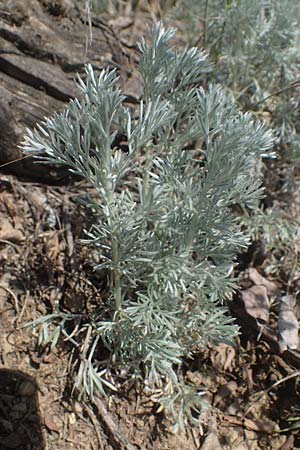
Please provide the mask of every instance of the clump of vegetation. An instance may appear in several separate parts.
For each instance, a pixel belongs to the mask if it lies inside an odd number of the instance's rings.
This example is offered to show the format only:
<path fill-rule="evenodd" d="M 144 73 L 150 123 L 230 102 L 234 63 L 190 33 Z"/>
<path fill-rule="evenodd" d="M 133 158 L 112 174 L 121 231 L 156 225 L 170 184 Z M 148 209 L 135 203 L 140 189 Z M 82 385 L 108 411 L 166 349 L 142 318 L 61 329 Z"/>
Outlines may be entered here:
<path fill-rule="evenodd" d="M 215 63 L 215 76 L 223 85 L 228 87 L 243 108 L 266 112 L 265 118 L 269 117 L 277 130 L 278 144 L 289 146 L 289 156 L 294 160 L 300 161 L 299 142 L 299 121 L 297 112 L 299 108 L 297 90 L 299 83 L 299 75 L 300 61 L 299 57 L 300 35 L 299 29 L 300 21 L 300 16 L 298 4 L 295 0 L 258 1 L 254 2 L 250 0 L 230 1 L 211 0 L 207 1 L 181 0 L 173 11 L 173 15 L 177 15 L 184 19 L 186 34 L 191 28 L 190 23 L 194 25 L 191 41 L 196 41 L 207 49 L 211 58 Z M 195 36 L 195 29 L 199 31 Z"/>
<path fill-rule="evenodd" d="M 257 166 L 273 143 L 271 133 L 248 113 L 242 114 L 218 86 L 209 85 L 206 91 L 200 85 L 211 70 L 206 54 L 194 47 L 177 53 L 169 44 L 175 35 L 174 29 L 165 29 L 160 22 L 151 32 L 148 43 L 143 39 L 138 43 L 141 52 L 140 69 L 142 84 L 142 99 L 136 111 L 126 106 L 125 97 L 118 87 L 117 72 L 105 70 L 96 76 L 91 66 L 86 66 L 86 80 L 78 78 L 77 85 L 82 93 L 82 100 L 71 101 L 64 112 L 46 120 L 33 131 L 28 130 L 23 146 L 26 152 L 41 154 L 42 160 L 69 166 L 70 170 L 88 180 L 98 193 L 98 203 L 86 197 L 83 201 L 95 220 L 84 241 L 98 250 L 102 262 L 94 269 L 106 273 L 109 296 L 90 317 L 76 315 L 78 334 L 73 333 L 69 340 L 78 346 L 86 334 L 86 346 L 75 383 L 82 395 L 94 396 L 97 391 L 103 394 L 107 388 L 117 389 L 119 375 L 133 380 L 137 385 L 160 388 L 159 400 L 163 408 L 174 416 L 181 427 L 201 405 L 201 395 L 178 379 L 178 366 L 206 343 L 232 342 L 238 331 L 224 304 L 234 288 L 234 283 L 230 276 L 236 255 L 248 245 L 249 238 L 239 227 L 232 209 L 238 205 L 249 210 L 255 208 L 263 194 Z M 55 314 L 39 318 L 47 342 L 56 343 L 62 333 L 70 338 L 70 329 L 65 322 L 74 320 L 74 315 L 59 310 Z M 117 147 L 117 135 L 122 135 L 128 146 Z M 107 348 L 105 360 L 96 349 Z"/>
<path fill-rule="evenodd" d="M 299 81 L 300 16 L 298 2 L 294 0 L 254 1 L 248 0 L 230 1 L 212 0 L 208 1 L 180 0 L 172 11 L 173 16 L 180 18 L 180 24 L 186 38 L 191 42 L 197 42 L 207 50 L 215 66 L 211 76 L 223 85 L 243 110 L 252 110 L 254 114 L 270 123 L 276 137 L 276 159 L 265 166 L 264 174 L 269 196 L 273 201 L 269 203 L 265 216 L 262 209 L 256 210 L 254 214 L 246 214 L 242 221 L 248 228 L 252 236 L 262 241 L 267 248 L 276 251 L 269 254 L 271 261 L 266 270 L 278 273 L 283 268 L 286 273 L 291 272 L 295 264 L 299 265 L 295 251 L 299 237 L 299 224 L 289 218 L 286 209 L 291 200 L 287 200 L 286 194 L 296 192 L 299 187 L 298 179 L 300 159 Z M 290 258 L 292 247 L 294 256 Z"/>

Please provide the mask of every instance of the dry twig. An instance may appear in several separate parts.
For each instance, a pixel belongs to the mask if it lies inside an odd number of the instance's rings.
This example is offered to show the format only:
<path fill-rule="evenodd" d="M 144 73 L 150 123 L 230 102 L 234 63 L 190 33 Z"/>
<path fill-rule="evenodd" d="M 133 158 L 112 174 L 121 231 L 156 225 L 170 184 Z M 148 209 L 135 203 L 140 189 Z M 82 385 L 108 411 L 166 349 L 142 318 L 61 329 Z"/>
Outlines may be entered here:
<path fill-rule="evenodd" d="M 120 449 L 124 448 L 127 450 L 137 450 L 137 447 L 131 444 L 124 434 L 120 430 L 113 420 L 106 407 L 103 401 L 99 397 L 95 397 L 94 402 L 97 408 L 100 417 L 102 422 L 107 430 L 107 431 L 111 438 Z"/>
<path fill-rule="evenodd" d="M 97 437 L 99 445 L 100 450 L 104 450 L 101 433 L 102 431 L 100 427 L 99 423 L 92 409 L 89 405 L 84 402 L 83 401 L 83 405 L 94 427 Z"/>
<path fill-rule="evenodd" d="M 244 414 L 243 413 L 243 417 L 244 419 L 253 408 L 265 395 L 276 387 L 285 382 L 293 378 L 300 376 L 300 371 L 296 371 L 292 373 L 281 379 L 277 381 L 271 386 L 265 390 L 264 390 L 259 393 L 258 392 L 258 397 L 252 402 L 246 410 Z"/>

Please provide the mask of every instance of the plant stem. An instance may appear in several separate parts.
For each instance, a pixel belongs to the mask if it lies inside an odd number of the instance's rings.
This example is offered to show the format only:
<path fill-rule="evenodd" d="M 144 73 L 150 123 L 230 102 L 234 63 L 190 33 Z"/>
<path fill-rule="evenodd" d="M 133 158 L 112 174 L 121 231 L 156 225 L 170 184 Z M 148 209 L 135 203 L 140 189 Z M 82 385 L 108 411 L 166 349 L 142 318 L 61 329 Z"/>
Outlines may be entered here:
<path fill-rule="evenodd" d="M 113 210 L 115 206 L 114 189 L 113 184 L 111 180 L 107 180 L 105 188 L 106 193 L 107 197 L 107 217 L 111 235 L 112 264 L 111 282 L 114 295 L 116 310 L 120 312 L 122 304 L 121 279 L 119 269 L 119 251 L 118 242 L 114 232 L 116 224 L 113 218 Z"/>
<path fill-rule="evenodd" d="M 115 300 L 116 310 L 120 312 L 122 304 L 121 285 L 121 279 L 119 270 L 118 266 L 119 260 L 119 251 L 117 241 L 115 237 L 112 237 L 112 251 L 113 273 L 113 280 L 114 296 Z"/>

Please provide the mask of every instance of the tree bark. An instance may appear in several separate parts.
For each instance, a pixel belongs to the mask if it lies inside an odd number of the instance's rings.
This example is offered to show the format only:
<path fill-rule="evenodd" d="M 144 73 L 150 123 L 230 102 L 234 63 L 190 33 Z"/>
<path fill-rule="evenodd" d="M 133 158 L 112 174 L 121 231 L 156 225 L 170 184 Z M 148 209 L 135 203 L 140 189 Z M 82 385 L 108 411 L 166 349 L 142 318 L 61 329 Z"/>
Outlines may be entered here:
<path fill-rule="evenodd" d="M 42 165 L 33 164 L 31 158 L 24 158 L 18 146 L 27 127 L 34 127 L 36 123 L 52 113 L 62 111 L 66 102 L 79 94 L 73 81 L 77 73 L 83 73 L 85 63 L 91 63 L 95 69 L 111 68 L 124 66 L 128 67 L 131 49 L 122 44 L 112 28 L 101 18 L 94 18 L 92 29 L 92 41 L 88 46 L 89 30 L 85 13 L 73 0 L 11 0 L 0 4 L 0 162 L 1 170 L 8 170 L 22 176 L 30 176 L 42 178 L 49 176 L 49 169 Z M 62 169 L 57 170 L 59 179 L 62 175 Z M 55 175 L 51 174 L 51 179 L 55 181 Z"/>

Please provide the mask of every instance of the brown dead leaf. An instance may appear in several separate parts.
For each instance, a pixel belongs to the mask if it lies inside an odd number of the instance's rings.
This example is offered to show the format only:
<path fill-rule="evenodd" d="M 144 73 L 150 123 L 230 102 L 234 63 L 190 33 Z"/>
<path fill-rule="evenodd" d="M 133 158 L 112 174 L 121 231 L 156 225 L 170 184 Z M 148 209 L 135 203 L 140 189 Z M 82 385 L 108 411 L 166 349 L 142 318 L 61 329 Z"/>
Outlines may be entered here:
<path fill-rule="evenodd" d="M 264 418 L 263 420 L 254 420 L 246 418 L 244 418 L 244 423 L 245 427 L 251 430 L 268 434 L 272 434 L 277 431 L 278 433 L 278 426 L 268 418 Z"/>
<path fill-rule="evenodd" d="M 3 212 L 7 212 L 12 216 L 14 216 L 16 214 L 15 203 L 13 196 L 8 192 L 1 192 L 0 203 L 0 211 Z"/>
<path fill-rule="evenodd" d="M 1 284 L 4 288 L 2 289 L 0 289 L 0 311 L 2 312 L 7 300 L 9 297 L 9 293 L 5 288 L 8 287 L 9 287 L 9 281 L 11 277 L 11 275 L 7 273 L 4 273 L 0 278 L 0 286 Z"/>
<path fill-rule="evenodd" d="M 53 431 L 59 434 L 60 434 L 60 428 L 56 421 L 54 420 L 53 416 L 49 414 L 45 414 L 44 417 L 44 423 L 47 428 L 51 431 Z"/>
<path fill-rule="evenodd" d="M 254 268 L 249 268 L 249 278 L 254 284 L 258 286 L 261 285 L 267 288 L 267 293 L 269 296 L 273 296 L 277 297 L 280 296 L 280 290 L 277 285 L 273 282 L 264 277 Z"/>
<path fill-rule="evenodd" d="M 294 350 L 298 348 L 299 340 L 298 336 L 299 328 L 299 324 L 294 312 L 294 308 L 296 304 L 296 300 L 294 296 L 290 295 L 286 295 L 281 298 L 280 308 L 279 315 L 278 323 L 279 339 L 279 348 L 281 353 L 289 349 Z"/>
<path fill-rule="evenodd" d="M 262 285 L 255 285 L 241 292 L 243 302 L 246 310 L 249 315 L 259 321 L 266 323 L 268 323 L 269 319 L 269 301 L 267 293 L 267 288 Z"/>
<path fill-rule="evenodd" d="M 271 419 L 264 418 L 264 420 L 254 420 L 246 418 L 242 418 L 235 416 L 227 415 L 223 416 L 222 426 L 227 426 L 232 425 L 244 427 L 250 430 L 257 432 L 262 432 L 268 434 L 273 434 L 275 431 L 278 432 L 278 425 L 270 420 Z"/>
<path fill-rule="evenodd" d="M 42 211 L 46 209 L 48 201 L 47 197 L 41 188 L 33 187 L 32 187 L 30 191 L 26 192 L 26 199 L 30 202 L 31 206 L 38 210 Z"/>
<path fill-rule="evenodd" d="M 225 343 L 222 343 L 213 347 L 210 354 L 210 358 L 212 362 L 213 367 L 220 372 L 224 371 L 228 372 L 232 372 L 235 365 L 235 359 L 236 353 L 235 348 Z"/>
<path fill-rule="evenodd" d="M 56 229 L 55 231 L 51 231 L 45 235 L 44 239 L 45 245 L 45 252 L 48 259 L 54 264 L 55 264 L 60 251 L 59 237 L 58 236 L 59 233 Z"/>
<path fill-rule="evenodd" d="M 222 450 L 222 448 L 219 441 L 217 431 L 217 427 L 216 420 L 215 416 L 212 416 L 210 420 L 209 428 L 209 432 L 203 444 L 200 449 L 201 450 Z"/>
<path fill-rule="evenodd" d="M 19 229 L 15 228 L 8 219 L 5 218 L 1 220 L 0 227 L 0 240 L 9 241 L 17 244 L 23 242 L 25 238 L 23 232 Z"/>

